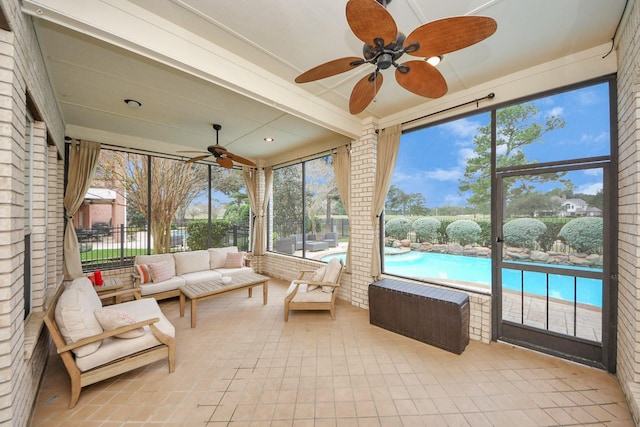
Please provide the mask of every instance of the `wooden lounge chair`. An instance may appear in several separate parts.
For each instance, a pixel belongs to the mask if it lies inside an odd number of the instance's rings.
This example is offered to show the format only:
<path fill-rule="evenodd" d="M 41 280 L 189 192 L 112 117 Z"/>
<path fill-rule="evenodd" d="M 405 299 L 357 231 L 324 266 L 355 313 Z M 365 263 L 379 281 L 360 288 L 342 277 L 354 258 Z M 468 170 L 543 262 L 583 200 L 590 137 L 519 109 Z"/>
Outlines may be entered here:
<path fill-rule="evenodd" d="M 337 296 L 337 292 L 336 288 L 340 286 L 340 282 L 344 266 L 342 261 L 337 258 L 333 258 L 327 265 L 315 270 L 302 270 L 298 279 L 292 281 L 286 293 L 284 304 L 284 316 L 285 322 L 288 321 L 289 310 L 329 310 L 331 318 L 335 320 L 335 301 Z"/>

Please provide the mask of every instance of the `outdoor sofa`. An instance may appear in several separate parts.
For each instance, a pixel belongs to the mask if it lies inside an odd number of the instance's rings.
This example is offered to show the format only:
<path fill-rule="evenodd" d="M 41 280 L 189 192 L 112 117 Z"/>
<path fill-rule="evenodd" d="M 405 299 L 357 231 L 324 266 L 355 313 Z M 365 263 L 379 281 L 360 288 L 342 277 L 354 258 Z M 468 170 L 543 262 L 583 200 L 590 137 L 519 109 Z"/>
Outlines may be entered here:
<path fill-rule="evenodd" d="M 246 253 L 238 251 L 236 245 L 231 247 L 213 248 L 206 250 L 201 250 L 152 255 L 139 255 L 134 258 L 134 288 L 139 290 L 140 297 L 152 297 L 158 300 L 181 295 L 178 288 L 185 285 L 253 271 L 247 264 Z"/>

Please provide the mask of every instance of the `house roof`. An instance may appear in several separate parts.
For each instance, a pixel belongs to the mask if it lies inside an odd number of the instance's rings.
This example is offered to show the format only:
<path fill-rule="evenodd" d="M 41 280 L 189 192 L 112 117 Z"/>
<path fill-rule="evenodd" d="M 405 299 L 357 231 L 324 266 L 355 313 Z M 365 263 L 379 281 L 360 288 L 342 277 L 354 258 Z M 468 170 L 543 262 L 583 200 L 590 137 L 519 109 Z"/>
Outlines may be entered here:
<path fill-rule="evenodd" d="M 100 188 L 89 188 L 84 198 L 86 202 L 87 201 L 94 203 L 110 203 L 116 199 L 116 191 L 110 189 Z"/>
<path fill-rule="evenodd" d="M 33 16 L 39 41 L 69 137 L 174 154 L 180 150 L 203 150 L 214 141 L 213 123 L 221 124 L 220 143 L 239 155 L 267 165 L 328 149 L 360 137 L 365 123 L 374 122 L 380 126 L 409 120 L 496 92 L 495 98 L 482 104 L 498 103 L 577 81 L 616 72 L 615 53 L 608 55 L 616 27 L 622 16 L 626 0 L 608 0 L 605 8 L 601 0 L 564 0 L 560 2 L 528 2 L 489 0 L 453 1 L 423 0 L 394 0 L 386 7 L 400 29 L 406 33 L 427 22 L 456 15 L 481 15 L 493 17 L 499 25 L 496 34 L 468 48 L 448 54 L 438 67 L 449 85 L 446 96 L 433 100 L 407 92 L 396 83 L 392 69 L 382 73 L 385 83 L 375 99 L 364 112 L 354 117 L 348 111 L 348 99 L 355 83 L 374 68 L 370 65 L 312 83 L 296 84 L 294 78 L 307 69 L 330 60 L 348 56 L 362 56 L 362 43 L 351 31 L 345 17 L 345 1 L 181 0 L 177 1 L 131 0 L 96 2 L 90 7 L 79 7 L 76 0 L 23 0 L 23 10 Z M 124 103 L 125 98 L 139 100 L 143 105 L 135 110 Z M 275 137 L 275 143 L 267 144 L 264 137 Z M 466 110 L 478 108 L 472 103 Z"/>

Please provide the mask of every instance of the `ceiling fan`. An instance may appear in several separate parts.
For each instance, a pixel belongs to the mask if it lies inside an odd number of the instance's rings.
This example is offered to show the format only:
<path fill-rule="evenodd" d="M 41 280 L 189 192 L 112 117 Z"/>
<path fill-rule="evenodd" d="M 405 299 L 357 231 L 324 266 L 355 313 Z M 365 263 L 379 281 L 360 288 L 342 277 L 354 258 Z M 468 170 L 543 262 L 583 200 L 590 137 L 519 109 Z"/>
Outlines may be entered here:
<path fill-rule="evenodd" d="M 216 132 L 216 144 L 208 146 L 207 149 L 209 153 L 201 155 L 188 159 L 185 163 L 191 163 L 202 160 L 213 155 L 215 158 L 217 163 L 224 168 L 231 169 L 235 162 L 254 167 L 257 165 L 249 160 L 230 152 L 218 143 L 218 134 L 222 126 L 218 124 L 213 124 L 213 127 Z M 187 150 L 182 152 L 188 152 Z"/>
<path fill-rule="evenodd" d="M 407 36 L 397 30 L 396 23 L 384 6 L 392 0 L 348 0 L 346 6 L 346 18 L 351 29 L 358 39 L 364 42 L 363 57 L 346 57 L 330 61 L 315 67 L 301 74 L 295 79 L 296 83 L 310 82 L 343 73 L 364 64 L 372 64 L 376 67 L 374 71 L 363 78 L 355 85 L 350 96 L 349 107 L 351 114 L 357 114 L 363 111 L 375 97 L 383 82 L 383 75 L 379 72 L 394 65 L 396 79 L 400 86 L 413 93 L 430 98 L 439 98 L 449 90 L 443 76 L 427 59 L 433 58 L 442 59 L 442 55 L 470 46 L 483 40 L 492 35 L 497 29 L 497 22 L 490 17 L 472 16 L 459 16 L 441 19 L 427 23 L 415 29 Z M 414 56 L 423 57 L 425 60 L 412 60 L 400 64 L 396 62 L 405 53 Z"/>

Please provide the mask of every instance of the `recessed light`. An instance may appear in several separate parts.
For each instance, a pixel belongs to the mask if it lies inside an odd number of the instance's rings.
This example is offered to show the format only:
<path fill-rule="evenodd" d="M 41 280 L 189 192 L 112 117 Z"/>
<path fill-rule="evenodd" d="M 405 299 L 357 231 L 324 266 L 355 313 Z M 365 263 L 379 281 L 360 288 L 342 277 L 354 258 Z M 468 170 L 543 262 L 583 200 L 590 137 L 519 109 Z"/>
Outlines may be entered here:
<path fill-rule="evenodd" d="M 142 104 L 139 101 L 131 99 L 125 99 L 124 102 L 129 106 L 133 108 L 137 108 L 141 107 Z"/>
<path fill-rule="evenodd" d="M 274 142 L 275 140 L 274 138 L 270 137 L 265 137 L 264 140 L 265 142 L 270 143 Z"/>

